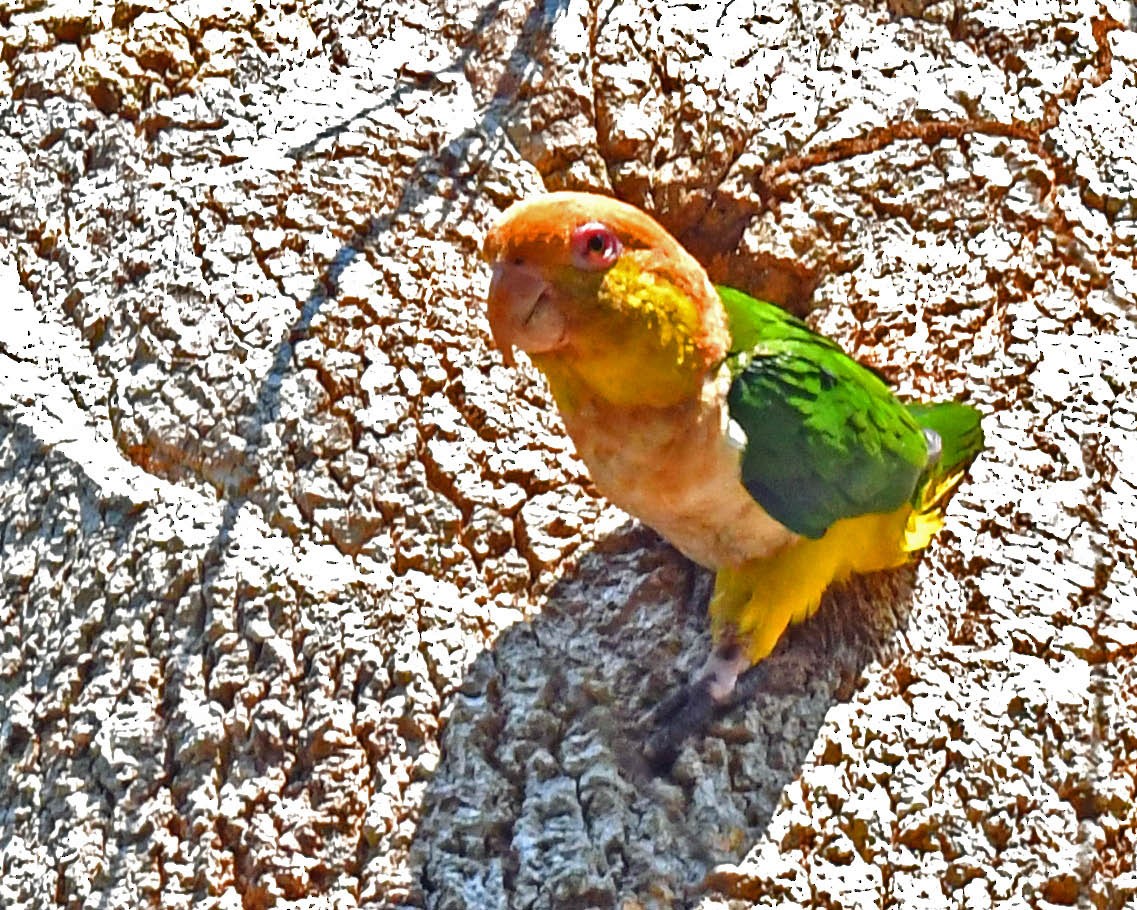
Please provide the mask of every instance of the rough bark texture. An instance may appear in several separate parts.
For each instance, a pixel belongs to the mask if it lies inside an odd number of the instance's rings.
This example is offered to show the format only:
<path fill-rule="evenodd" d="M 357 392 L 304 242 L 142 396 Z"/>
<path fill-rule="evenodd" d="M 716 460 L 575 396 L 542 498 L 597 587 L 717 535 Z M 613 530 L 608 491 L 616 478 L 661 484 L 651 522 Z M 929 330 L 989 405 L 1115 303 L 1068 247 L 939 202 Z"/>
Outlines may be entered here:
<path fill-rule="evenodd" d="M 1137 9 L 1119 0 L 783 0 L 697 4 L 418 0 L 15 2 L 0 9 L 0 771 L 0 903 L 6 908 L 316 908 L 1015 907 L 1136 905 L 1137 405 Z M 673 551 L 594 496 L 534 370 L 507 371 L 488 346 L 478 241 L 507 203 L 547 186 L 603 189 L 655 211 L 723 279 L 803 312 L 908 392 L 965 397 L 988 411 L 989 448 L 954 501 L 945 530 L 919 566 L 839 592 L 776 654 L 765 690 L 684 751 L 670 777 L 651 777 L 638 752 L 644 713 L 701 662 L 706 619 L 682 604 L 695 576 Z"/>

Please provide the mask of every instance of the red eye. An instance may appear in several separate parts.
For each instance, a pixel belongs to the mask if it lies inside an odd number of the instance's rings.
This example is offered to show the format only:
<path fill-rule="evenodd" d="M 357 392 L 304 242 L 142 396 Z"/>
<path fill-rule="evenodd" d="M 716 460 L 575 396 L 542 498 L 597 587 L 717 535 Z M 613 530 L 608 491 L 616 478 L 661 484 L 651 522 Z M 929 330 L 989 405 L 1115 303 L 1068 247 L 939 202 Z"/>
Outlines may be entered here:
<path fill-rule="evenodd" d="M 575 228 L 571 238 L 571 247 L 573 262 L 576 267 L 591 271 L 600 271 L 611 267 L 620 255 L 622 247 L 619 240 L 610 228 L 600 222 L 590 222 Z"/>

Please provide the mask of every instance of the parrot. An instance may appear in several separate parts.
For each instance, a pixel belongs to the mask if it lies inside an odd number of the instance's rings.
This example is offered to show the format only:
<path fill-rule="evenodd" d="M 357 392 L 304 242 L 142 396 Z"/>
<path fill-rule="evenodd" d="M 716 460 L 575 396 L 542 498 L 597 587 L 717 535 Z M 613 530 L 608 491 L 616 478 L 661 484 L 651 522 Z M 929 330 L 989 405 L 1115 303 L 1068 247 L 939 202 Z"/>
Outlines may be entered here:
<path fill-rule="evenodd" d="M 492 272 L 486 304 L 491 337 L 509 367 L 520 349 L 543 374 L 568 434 L 600 494 L 660 534 L 690 560 L 715 572 L 708 608 L 713 650 L 692 685 L 661 704 L 657 719 L 663 730 L 648 742 L 648 752 L 666 767 L 685 738 L 731 700 L 740 676 L 769 656 L 787 628 L 812 616 L 826 590 L 853 575 L 900 567 L 925 548 L 942 524 L 946 502 L 984 445 L 980 411 L 959 401 L 902 401 L 877 372 L 851 358 L 834 342 L 779 307 L 711 281 L 703 266 L 650 215 L 628 203 L 594 193 L 558 191 L 515 202 L 486 233 L 482 253 Z"/>

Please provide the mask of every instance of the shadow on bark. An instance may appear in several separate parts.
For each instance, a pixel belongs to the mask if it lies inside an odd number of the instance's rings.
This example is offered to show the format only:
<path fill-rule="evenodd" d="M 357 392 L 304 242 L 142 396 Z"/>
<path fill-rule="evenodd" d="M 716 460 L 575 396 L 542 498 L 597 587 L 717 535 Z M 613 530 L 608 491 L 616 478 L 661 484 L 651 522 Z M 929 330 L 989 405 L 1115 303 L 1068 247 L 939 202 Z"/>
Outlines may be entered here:
<path fill-rule="evenodd" d="M 908 617 L 913 571 L 905 570 L 858 581 L 827 598 L 815 619 L 788 634 L 770 660 L 765 686 L 748 703 L 737 706 L 713 724 L 706 738 L 689 740 L 669 775 L 653 776 L 642 754 L 646 717 L 657 702 L 701 665 L 710 642 L 703 611 L 682 610 L 685 560 L 657 539 L 640 548 L 622 541 L 604 540 L 582 557 L 576 570 L 554 585 L 539 616 L 512 628 L 474 662 L 456 699 L 443 740 L 443 759 L 428 788 L 412 854 L 422 889 L 418 897 L 429 908 L 492 907 L 579 908 L 617 906 L 685 906 L 697 902 L 706 875 L 717 863 L 736 862 L 766 833 L 783 789 L 806 763 L 829 708 L 851 696 L 864 667 Z"/>

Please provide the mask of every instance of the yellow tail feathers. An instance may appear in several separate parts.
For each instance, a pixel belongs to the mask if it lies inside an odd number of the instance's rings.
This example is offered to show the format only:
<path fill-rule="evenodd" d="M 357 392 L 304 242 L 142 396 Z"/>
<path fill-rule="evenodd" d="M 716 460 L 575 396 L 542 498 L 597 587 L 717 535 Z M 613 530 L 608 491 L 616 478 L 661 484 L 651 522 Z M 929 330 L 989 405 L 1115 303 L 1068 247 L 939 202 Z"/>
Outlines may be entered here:
<path fill-rule="evenodd" d="M 939 478 L 932 478 L 921 491 L 919 499 L 910 514 L 905 528 L 902 546 L 906 553 L 915 553 L 927 547 L 935 533 L 943 526 L 944 511 L 949 496 L 962 479 L 965 472 L 965 467 L 961 467 Z"/>

